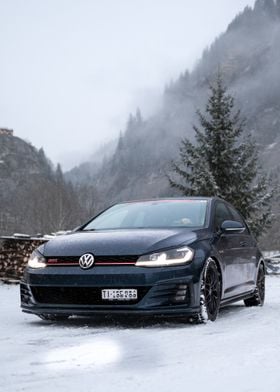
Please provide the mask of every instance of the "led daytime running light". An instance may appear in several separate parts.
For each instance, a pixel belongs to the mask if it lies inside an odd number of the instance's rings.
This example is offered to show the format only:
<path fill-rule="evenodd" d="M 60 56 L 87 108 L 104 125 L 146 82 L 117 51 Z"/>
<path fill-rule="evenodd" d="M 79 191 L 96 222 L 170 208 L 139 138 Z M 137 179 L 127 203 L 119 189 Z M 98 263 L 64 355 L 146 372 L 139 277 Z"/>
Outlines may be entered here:
<path fill-rule="evenodd" d="M 39 251 L 35 250 L 36 251 L 33 251 L 28 261 L 28 266 L 35 269 L 42 268 L 46 267 L 46 260 L 44 257 Z"/>
<path fill-rule="evenodd" d="M 178 249 L 173 249 L 162 252 L 153 253 L 149 255 L 145 255 L 140 257 L 136 263 L 136 266 L 141 267 L 158 267 L 173 266 L 177 266 L 187 264 L 191 262 L 193 258 L 194 254 L 193 250 L 187 247 L 183 247 Z"/>

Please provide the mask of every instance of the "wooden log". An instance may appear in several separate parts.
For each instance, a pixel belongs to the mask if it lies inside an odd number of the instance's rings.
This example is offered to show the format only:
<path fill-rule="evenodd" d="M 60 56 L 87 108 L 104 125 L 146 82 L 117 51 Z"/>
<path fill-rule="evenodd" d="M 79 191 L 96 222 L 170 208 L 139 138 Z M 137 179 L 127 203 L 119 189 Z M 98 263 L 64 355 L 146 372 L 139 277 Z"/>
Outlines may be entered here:
<path fill-rule="evenodd" d="M 2 281 L 5 280 L 5 284 L 9 280 L 14 280 L 19 281 L 22 277 L 29 258 L 33 250 L 46 241 L 45 239 L 26 239 L 12 238 L 6 239 L 0 238 L 0 276 Z"/>

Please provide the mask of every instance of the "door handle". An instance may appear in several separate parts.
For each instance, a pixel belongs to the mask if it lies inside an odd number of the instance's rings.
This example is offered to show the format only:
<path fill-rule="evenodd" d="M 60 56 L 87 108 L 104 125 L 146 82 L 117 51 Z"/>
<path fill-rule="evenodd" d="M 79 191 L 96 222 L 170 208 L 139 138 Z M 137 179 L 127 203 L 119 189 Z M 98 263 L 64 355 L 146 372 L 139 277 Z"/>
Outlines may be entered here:
<path fill-rule="evenodd" d="M 247 242 L 245 241 L 241 241 L 240 244 L 241 247 L 243 247 L 247 246 Z"/>

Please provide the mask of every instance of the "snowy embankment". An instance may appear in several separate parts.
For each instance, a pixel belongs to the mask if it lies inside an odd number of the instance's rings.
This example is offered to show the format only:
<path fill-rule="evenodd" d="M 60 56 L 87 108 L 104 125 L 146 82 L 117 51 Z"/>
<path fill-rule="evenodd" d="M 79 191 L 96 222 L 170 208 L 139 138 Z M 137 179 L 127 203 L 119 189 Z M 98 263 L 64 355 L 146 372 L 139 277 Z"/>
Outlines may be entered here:
<path fill-rule="evenodd" d="M 241 302 L 221 310 L 220 316 L 216 322 L 198 326 L 186 325 L 181 321 L 155 321 L 150 320 L 118 321 L 82 319 L 71 319 L 67 322 L 58 325 L 45 323 L 34 316 L 22 314 L 19 308 L 19 286 L 0 286 L 0 392 L 35 391 L 45 392 L 54 391 L 92 391 L 96 392 L 127 391 L 156 391 L 165 392 L 187 390 L 214 392 L 250 392 L 280 392 L 280 277 L 267 277 L 267 293 L 265 306 L 261 308 L 245 308 Z"/>
<path fill-rule="evenodd" d="M 280 263 L 279 259 L 275 260 L 272 260 L 266 261 L 266 273 L 270 275 L 280 275 Z"/>

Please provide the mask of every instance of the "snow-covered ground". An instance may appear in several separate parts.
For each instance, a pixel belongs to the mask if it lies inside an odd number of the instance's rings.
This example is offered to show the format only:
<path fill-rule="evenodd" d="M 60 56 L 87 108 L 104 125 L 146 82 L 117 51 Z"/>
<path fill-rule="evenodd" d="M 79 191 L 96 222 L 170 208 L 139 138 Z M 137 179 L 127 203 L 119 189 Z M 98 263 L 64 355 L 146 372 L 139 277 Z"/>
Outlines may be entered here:
<path fill-rule="evenodd" d="M 179 391 L 270 392 L 280 392 L 280 277 L 267 277 L 267 292 L 266 303 L 263 308 L 245 308 L 241 302 L 221 310 L 217 322 L 199 326 L 185 325 L 182 321 L 124 320 L 111 321 L 104 319 L 72 319 L 62 324 L 47 324 L 34 316 L 21 313 L 19 306 L 19 286 L 0 286 L 0 392 L 32 391 L 45 392 L 55 391 L 80 392 L 89 391 L 98 392 L 124 391 L 129 392 L 146 391 L 175 392 Z"/>

